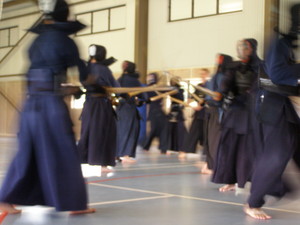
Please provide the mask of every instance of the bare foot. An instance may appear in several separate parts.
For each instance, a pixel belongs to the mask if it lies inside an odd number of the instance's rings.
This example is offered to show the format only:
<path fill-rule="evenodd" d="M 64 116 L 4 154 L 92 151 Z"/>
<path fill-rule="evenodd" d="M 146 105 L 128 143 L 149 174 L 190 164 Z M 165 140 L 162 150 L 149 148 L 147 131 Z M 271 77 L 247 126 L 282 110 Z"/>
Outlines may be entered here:
<path fill-rule="evenodd" d="M 271 216 L 267 215 L 263 210 L 260 209 L 262 208 L 250 208 L 249 205 L 245 205 L 244 208 L 244 212 L 249 216 L 255 219 L 264 220 L 271 219 Z"/>
<path fill-rule="evenodd" d="M 122 159 L 122 163 L 136 163 L 136 160 L 128 156 L 123 157 L 120 159 Z"/>
<path fill-rule="evenodd" d="M 181 152 L 181 150 L 178 155 L 178 158 L 181 159 L 182 159 L 186 157 L 186 153 L 185 152 Z"/>
<path fill-rule="evenodd" d="M 197 161 L 195 164 L 196 167 L 200 169 L 200 173 L 201 171 L 204 166 L 205 162 L 201 161 Z"/>
<path fill-rule="evenodd" d="M 21 210 L 16 209 L 12 204 L 4 203 L 0 203 L 0 210 L 1 212 L 5 212 L 9 214 L 17 214 L 21 213 Z"/>
<path fill-rule="evenodd" d="M 210 175 L 214 172 L 210 169 L 209 170 L 206 162 L 201 169 L 201 173 L 203 174 L 207 174 Z"/>
<path fill-rule="evenodd" d="M 77 215 L 84 214 L 95 213 L 96 211 L 97 210 L 93 208 L 89 208 L 85 210 L 72 211 L 71 210 L 70 215 Z"/>
<path fill-rule="evenodd" d="M 101 168 L 101 172 L 104 173 L 108 173 L 113 172 L 113 169 L 103 166 Z"/>
<path fill-rule="evenodd" d="M 236 189 L 235 184 L 229 184 L 225 185 L 220 188 L 219 189 L 220 192 L 234 191 Z"/>

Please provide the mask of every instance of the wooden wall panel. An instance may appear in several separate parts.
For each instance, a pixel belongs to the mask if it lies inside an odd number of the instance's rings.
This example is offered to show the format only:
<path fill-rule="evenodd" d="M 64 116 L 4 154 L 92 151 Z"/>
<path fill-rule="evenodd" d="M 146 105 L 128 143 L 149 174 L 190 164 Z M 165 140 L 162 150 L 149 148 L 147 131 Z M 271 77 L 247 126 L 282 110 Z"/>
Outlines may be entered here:
<path fill-rule="evenodd" d="M 3 136 L 1 135 L 6 135 L 6 129 L 7 113 L 7 102 L 3 96 L 1 94 L 0 96 L 0 135 Z M 0 83 L 0 87 L 4 85 Z"/>
<path fill-rule="evenodd" d="M 24 83 L 21 79 L 19 80 L 10 81 L 6 80 L 3 79 L 0 83 L 0 106 L 1 110 L 0 115 L 0 136 L 16 136 L 16 135 L 18 128 L 18 121 L 19 113 L 24 97 Z"/>

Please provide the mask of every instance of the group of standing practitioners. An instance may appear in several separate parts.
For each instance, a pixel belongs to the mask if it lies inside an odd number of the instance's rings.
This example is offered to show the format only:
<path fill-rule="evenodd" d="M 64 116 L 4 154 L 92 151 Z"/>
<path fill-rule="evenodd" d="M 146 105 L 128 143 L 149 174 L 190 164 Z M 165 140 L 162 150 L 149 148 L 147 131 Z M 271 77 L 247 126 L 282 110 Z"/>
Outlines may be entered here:
<path fill-rule="evenodd" d="M 265 202 L 265 195 L 271 195 L 277 197 L 283 197 L 291 188 L 283 179 L 283 174 L 289 160 L 293 158 L 299 167 L 299 109 L 300 105 L 298 81 L 300 77 L 300 65 L 296 64 L 293 50 L 297 49 L 297 40 L 300 33 L 300 4 L 296 4 L 291 9 L 291 15 L 292 21 L 289 33 L 285 34 L 278 32 L 276 40 L 272 44 L 265 62 L 257 57 L 257 41 L 251 37 L 237 42 L 237 54 L 240 61 L 233 61 L 230 56 L 222 54 L 218 55 L 218 68 L 213 78 L 201 85 L 219 94 L 212 98 L 208 96 L 204 97 L 204 101 L 201 105 L 205 107 L 203 127 L 201 121 L 194 120 L 185 140 L 201 141 L 201 131 L 195 132 L 197 128 L 193 124 L 198 124 L 198 129 L 204 129 L 204 136 L 203 140 L 204 152 L 207 156 L 207 170 L 211 169 L 213 183 L 226 184 L 218 190 L 224 192 L 237 189 L 235 187 L 244 188 L 246 182 L 251 182 L 250 195 L 244 209 L 245 213 L 253 218 L 263 220 L 272 218 L 261 209 Z M 268 85 L 261 84 L 260 76 L 265 71 L 272 84 Z M 180 129 L 180 119 L 174 117 L 173 121 L 177 123 L 171 137 L 177 133 L 176 129 Z M 189 152 L 187 145 L 179 145 L 181 151 Z M 175 111 L 169 115 L 178 115 Z M 199 112 L 204 109 L 198 107 Z M 191 141 L 185 142 L 192 145 Z M 178 148 L 173 145 L 175 150 Z"/>
<path fill-rule="evenodd" d="M 106 50 L 103 46 L 97 45 L 91 45 L 89 48 L 90 58 L 88 66 L 89 72 L 88 78 L 82 83 L 86 90 L 86 98 L 81 117 L 82 124 L 81 129 L 81 136 L 78 145 L 78 150 L 81 156 L 82 162 L 91 165 L 101 165 L 101 172 L 109 172 L 113 170 L 108 167 L 114 167 L 117 161 L 121 161 L 125 163 L 131 163 L 135 162 L 135 156 L 140 127 L 140 121 L 139 113 L 136 106 L 145 98 L 143 93 L 136 96 L 130 96 L 127 94 L 118 94 L 118 103 L 115 110 L 113 107 L 111 96 L 105 89 L 107 87 L 137 87 L 142 86 L 139 80 L 139 75 L 136 71 L 135 64 L 129 61 L 124 61 L 122 65 L 123 72 L 119 79 L 115 80 L 108 66 L 116 61 L 111 57 L 106 60 Z"/>
<path fill-rule="evenodd" d="M 221 94 L 220 98 L 216 97 L 212 99 L 205 98 L 206 106 L 206 114 L 204 125 L 204 153 L 211 157 L 207 157 L 208 168 L 212 170 L 212 182 L 225 185 L 218 190 L 224 192 L 237 189 L 235 187 L 244 188 L 246 182 L 251 182 L 250 195 L 244 209 L 245 213 L 253 218 L 263 220 L 272 218 L 261 209 L 265 201 L 265 195 L 271 195 L 277 197 L 283 197 L 291 188 L 283 179 L 283 174 L 289 160 L 293 158 L 299 167 L 299 145 L 298 141 L 299 133 L 299 114 L 295 109 L 299 108 L 299 96 L 298 80 L 300 76 L 300 65 L 295 63 L 293 52 L 299 31 L 300 3 L 292 8 L 293 15 L 298 18 L 293 20 L 294 23 L 289 34 L 279 34 L 279 38 L 271 45 L 270 50 L 265 62 L 259 59 L 256 53 L 258 42 L 254 39 L 244 39 L 238 42 L 237 51 L 240 61 L 232 61 L 231 56 L 220 55 L 221 59 L 227 58 L 223 71 L 217 72 L 205 86 L 214 91 Z M 262 71 L 266 72 L 273 83 L 271 86 L 260 85 L 260 75 Z"/>
<path fill-rule="evenodd" d="M 298 78 L 300 78 L 300 64 L 296 64 L 294 52 L 297 48 L 297 42 L 300 31 L 300 4 L 296 4 L 291 7 L 291 26 L 288 34 L 278 32 L 277 37 L 272 43 L 265 61 L 260 60 L 256 54 L 257 44 L 256 39 L 245 39 L 237 43 L 237 51 L 240 61 L 228 63 L 217 88 L 212 90 L 222 94 L 222 98 L 214 98 L 220 103 L 217 117 L 220 122 L 219 139 L 210 139 L 209 134 L 212 127 L 208 125 L 208 144 L 211 140 L 218 144 L 214 157 L 212 183 L 226 184 L 219 189 L 222 192 L 233 190 L 237 187 L 243 188 L 247 181 L 251 182 L 250 194 L 247 203 L 244 207 L 244 212 L 253 218 L 263 220 L 272 218 L 261 209 L 265 202 L 265 196 L 270 195 L 280 198 L 293 189 L 283 178 L 283 174 L 289 161 L 293 159 L 299 168 L 299 117 L 300 113 L 299 109 L 300 103 Z M 266 73 L 269 82 L 264 83 L 259 77 Z M 204 144 L 209 153 L 212 149 Z"/>

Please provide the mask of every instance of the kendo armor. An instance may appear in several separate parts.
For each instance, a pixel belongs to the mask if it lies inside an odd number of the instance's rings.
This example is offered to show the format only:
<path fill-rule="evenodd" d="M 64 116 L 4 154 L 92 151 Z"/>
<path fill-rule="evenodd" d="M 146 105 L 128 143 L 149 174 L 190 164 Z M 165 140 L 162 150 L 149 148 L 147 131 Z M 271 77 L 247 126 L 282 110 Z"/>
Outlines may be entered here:
<path fill-rule="evenodd" d="M 254 71 L 250 70 L 243 71 L 237 70 L 235 73 L 235 77 L 236 91 L 235 95 L 243 95 L 247 93 L 248 93 L 252 86 L 255 79 L 255 76 Z"/>

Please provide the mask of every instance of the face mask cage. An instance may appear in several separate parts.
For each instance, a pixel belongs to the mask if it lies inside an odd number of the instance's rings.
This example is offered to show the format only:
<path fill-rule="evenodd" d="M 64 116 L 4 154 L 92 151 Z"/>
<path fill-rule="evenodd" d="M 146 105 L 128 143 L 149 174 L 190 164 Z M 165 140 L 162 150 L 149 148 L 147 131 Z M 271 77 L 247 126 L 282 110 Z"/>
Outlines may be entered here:
<path fill-rule="evenodd" d="M 48 14 L 53 12 L 56 4 L 57 0 L 39 0 L 38 3 L 40 11 L 41 11 L 45 14 Z"/>
<path fill-rule="evenodd" d="M 91 45 L 89 48 L 89 55 L 90 57 L 94 57 L 96 54 L 96 46 L 95 45 Z"/>

